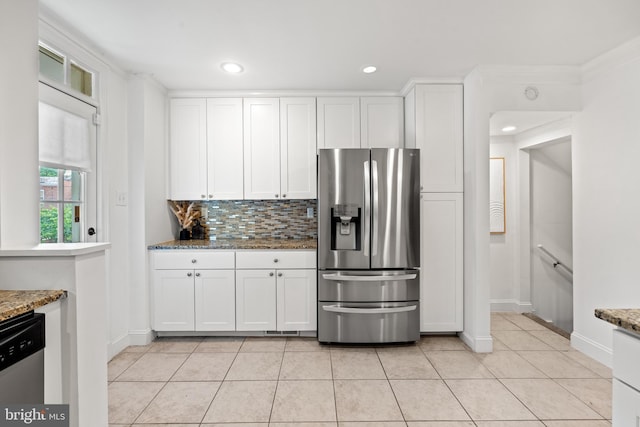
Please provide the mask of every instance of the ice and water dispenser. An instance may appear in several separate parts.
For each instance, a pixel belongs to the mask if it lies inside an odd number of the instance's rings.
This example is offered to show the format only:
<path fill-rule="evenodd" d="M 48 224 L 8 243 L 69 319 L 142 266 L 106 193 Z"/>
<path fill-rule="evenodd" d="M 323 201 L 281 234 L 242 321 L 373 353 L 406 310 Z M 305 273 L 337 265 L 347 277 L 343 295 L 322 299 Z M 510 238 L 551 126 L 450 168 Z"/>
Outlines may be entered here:
<path fill-rule="evenodd" d="M 355 205 L 334 205 L 331 209 L 331 250 L 360 250 L 361 234 L 361 208 Z"/>

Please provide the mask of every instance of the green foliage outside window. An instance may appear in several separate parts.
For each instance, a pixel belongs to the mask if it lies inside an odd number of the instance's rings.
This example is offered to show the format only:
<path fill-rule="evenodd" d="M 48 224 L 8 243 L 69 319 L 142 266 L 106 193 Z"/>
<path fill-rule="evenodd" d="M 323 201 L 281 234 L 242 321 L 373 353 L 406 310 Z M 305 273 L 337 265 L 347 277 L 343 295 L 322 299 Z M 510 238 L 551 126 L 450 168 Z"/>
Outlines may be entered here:
<path fill-rule="evenodd" d="M 54 243 L 58 242 L 58 211 L 57 206 L 51 206 L 53 207 L 45 208 L 40 210 L 40 241 L 43 243 Z M 63 218 L 64 224 L 64 238 L 63 242 L 71 242 L 72 236 L 72 205 L 66 204 L 64 206 Z"/>

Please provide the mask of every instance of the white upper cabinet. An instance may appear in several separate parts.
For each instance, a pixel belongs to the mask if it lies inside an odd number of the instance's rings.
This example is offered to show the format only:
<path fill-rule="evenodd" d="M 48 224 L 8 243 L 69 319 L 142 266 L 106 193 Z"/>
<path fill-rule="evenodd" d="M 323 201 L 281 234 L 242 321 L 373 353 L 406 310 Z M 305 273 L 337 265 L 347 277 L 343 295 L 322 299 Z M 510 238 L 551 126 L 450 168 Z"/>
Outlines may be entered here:
<path fill-rule="evenodd" d="M 405 98 L 407 148 L 421 148 L 421 192 L 463 192 L 463 88 L 461 84 L 418 84 Z"/>
<path fill-rule="evenodd" d="M 361 148 L 400 148 L 404 147 L 404 125 L 403 98 L 399 97 L 360 97 L 361 107 Z"/>
<path fill-rule="evenodd" d="M 220 200 L 243 199 L 243 109 L 242 98 L 213 98 L 207 100 L 207 145 L 208 173 L 207 198 Z"/>
<path fill-rule="evenodd" d="M 281 197 L 289 199 L 316 199 L 316 98 L 300 97 L 298 98 L 280 98 L 280 181 Z"/>
<path fill-rule="evenodd" d="M 187 98 L 187 99 L 171 99 L 170 138 L 170 198 L 174 200 L 243 199 L 243 156 L 242 126 L 243 120 L 242 99 L 222 98 L 206 99 Z"/>
<path fill-rule="evenodd" d="M 318 148 L 360 148 L 360 102 L 358 97 L 317 97 L 317 106 Z"/>
<path fill-rule="evenodd" d="M 170 198 L 174 200 L 197 200 L 206 198 L 207 194 L 207 126 L 206 101 L 202 99 L 172 99 L 170 105 L 171 110 L 170 127 Z"/>
<path fill-rule="evenodd" d="M 280 139 L 279 98 L 250 98 L 244 100 L 244 199 L 280 199 Z"/>

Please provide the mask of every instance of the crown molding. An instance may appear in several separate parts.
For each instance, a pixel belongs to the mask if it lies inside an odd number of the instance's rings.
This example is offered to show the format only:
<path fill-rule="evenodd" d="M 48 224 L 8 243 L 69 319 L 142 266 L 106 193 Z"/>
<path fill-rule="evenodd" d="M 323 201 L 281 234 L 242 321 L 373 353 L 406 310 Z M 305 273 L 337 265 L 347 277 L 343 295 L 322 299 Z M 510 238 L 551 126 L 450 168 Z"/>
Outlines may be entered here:
<path fill-rule="evenodd" d="M 174 90 L 168 91 L 168 98 L 195 98 L 218 97 L 324 97 L 351 97 L 402 96 L 398 91 L 355 91 L 333 90 L 288 90 L 284 89 L 282 90 Z"/>
<path fill-rule="evenodd" d="M 425 77 L 417 78 L 419 77 L 414 77 L 409 79 L 399 92 L 400 96 L 405 96 L 418 84 L 462 84 L 465 78 L 453 77 L 449 77 L 431 78 Z"/>
<path fill-rule="evenodd" d="M 597 57 L 586 63 L 582 66 L 583 82 L 587 82 L 592 80 L 603 74 L 614 70 L 629 63 L 640 60 L 640 37 L 636 37 Z"/>

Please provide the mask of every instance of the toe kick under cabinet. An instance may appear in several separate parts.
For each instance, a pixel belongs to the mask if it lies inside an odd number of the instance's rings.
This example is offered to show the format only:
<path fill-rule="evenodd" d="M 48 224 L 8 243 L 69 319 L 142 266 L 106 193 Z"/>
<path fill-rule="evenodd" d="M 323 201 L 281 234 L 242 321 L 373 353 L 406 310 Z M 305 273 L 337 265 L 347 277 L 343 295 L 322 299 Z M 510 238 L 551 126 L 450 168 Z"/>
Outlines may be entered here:
<path fill-rule="evenodd" d="M 200 331 L 222 332 L 241 331 L 316 331 L 316 252 L 312 250 L 228 250 L 156 250 L 150 252 L 152 329 L 159 332 Z"/>

